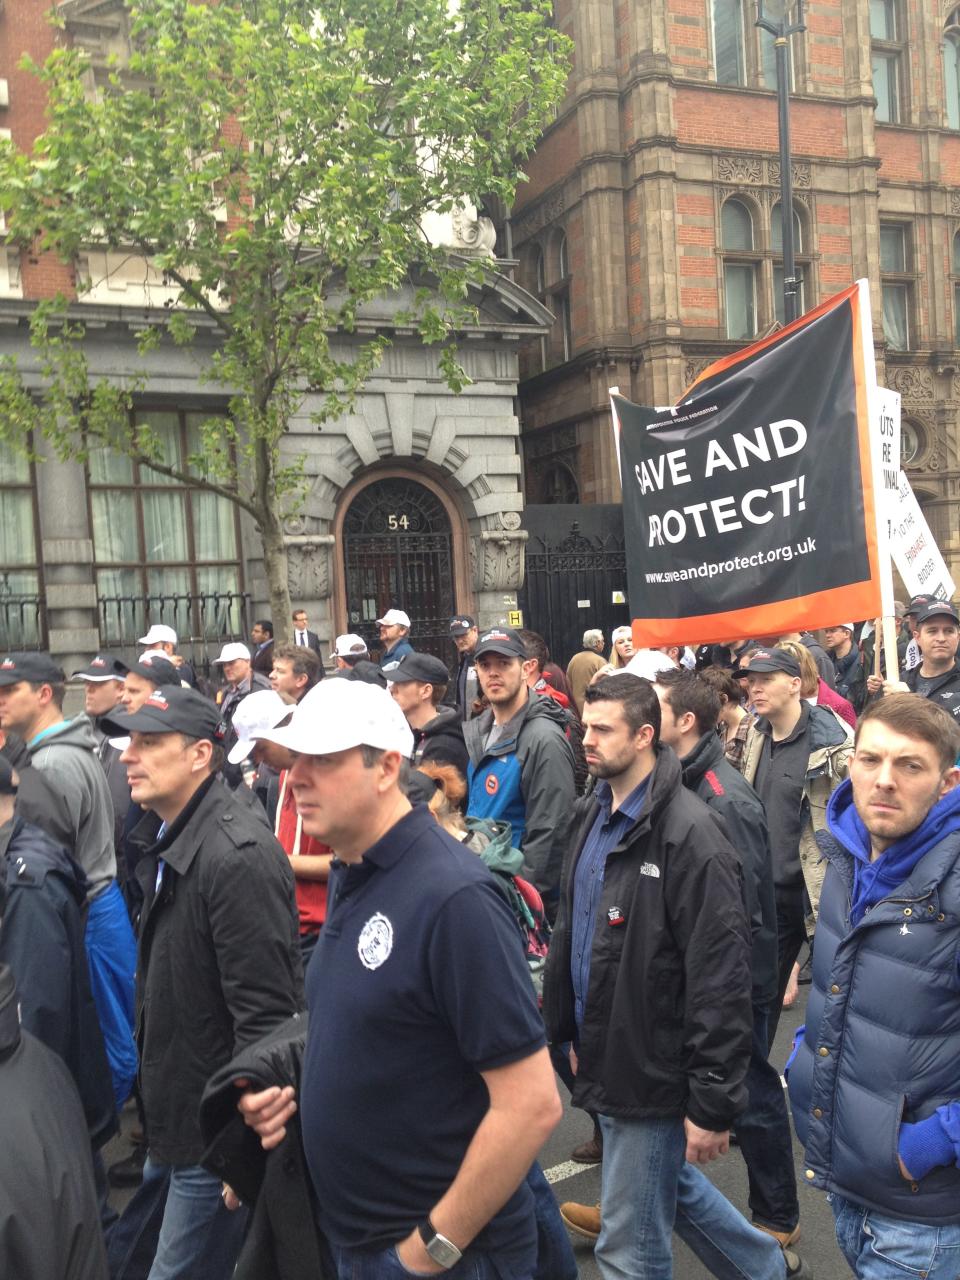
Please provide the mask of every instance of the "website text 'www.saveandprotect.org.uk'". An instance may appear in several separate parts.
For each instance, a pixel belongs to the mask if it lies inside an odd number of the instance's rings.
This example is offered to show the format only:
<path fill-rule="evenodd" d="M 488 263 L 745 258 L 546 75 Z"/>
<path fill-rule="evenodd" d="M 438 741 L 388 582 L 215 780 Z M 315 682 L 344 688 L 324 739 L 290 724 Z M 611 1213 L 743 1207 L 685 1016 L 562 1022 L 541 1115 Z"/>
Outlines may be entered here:
<path fill-rule="evenodd" d="M 738 555 L 726 560 L 707 562 L 681 569 L 645 573 L 645 582 L 655 584 L 664 584 L 689 581 L 695 579 L 711 578 L 722 573 L 731 573 L 761 566 L 779 561 L 790 562 L 794 557 L 808 554 L 816 550 L 816 538 L 809 537 L 802 542 L 781 546 L 765 551 L 760 551 L 747 556 Z"/>

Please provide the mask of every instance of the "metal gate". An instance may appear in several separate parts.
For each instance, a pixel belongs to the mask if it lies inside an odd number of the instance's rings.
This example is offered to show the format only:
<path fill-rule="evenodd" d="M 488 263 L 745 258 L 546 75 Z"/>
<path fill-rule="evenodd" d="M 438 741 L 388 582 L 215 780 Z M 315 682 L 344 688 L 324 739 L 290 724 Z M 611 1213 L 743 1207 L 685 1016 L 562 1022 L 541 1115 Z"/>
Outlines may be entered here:
<path fill-rule="evenodd" d="M 579 518 L 566 525 L 553 516 L 553 530 L 538 528 L 538 513 L 558 513 L 558 507 L 527 508 L 523 518 L 530 531 L 526 552 L 525 582 L 519 598 L 525 625 L 545 636 L 553 660 L 564 667 L 581 646 L 583 632 L 590 626 L 602 629 L 608 653 L 612 628 L 630 623 L 626 596 L 626 574 L 624 537 L 611 520 L 600 518 L 599 507 L 591 519 L 591 507 L 576 508 Z M 588 535 L 581 526 L 589 520 L 596 530 Z M 570 512 L 569 504 L 559 511 Z"/>
<path fill-rule="evenodd" d="M 376 620 L 392 607 L 403 609 L 411 618 L 411 640 L 416 650 L 432 652 L 447 662 L 452 654 L 447 623 L 455 609 L 450 522 L 441 500 L 425 486 L 404 478 L 388 478 L 365 487 L 353 500 L 343 522 L 343 544 L 349 629 L 365 638 L 372 654 L 380 649 Z"/>

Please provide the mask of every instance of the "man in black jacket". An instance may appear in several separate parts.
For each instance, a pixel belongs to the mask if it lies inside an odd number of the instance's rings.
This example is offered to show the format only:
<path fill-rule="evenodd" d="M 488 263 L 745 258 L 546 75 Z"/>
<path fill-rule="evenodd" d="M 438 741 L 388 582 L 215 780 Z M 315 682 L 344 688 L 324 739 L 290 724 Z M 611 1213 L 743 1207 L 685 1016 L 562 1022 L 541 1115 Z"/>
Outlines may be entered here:
<path fill-rule="evenodd" d="M 9 967 L 0 964 L 0 1129 L 4 1143 L 4 1157 L 0 1162 L 0 1260 L 4 1277 L 15 1280 L 107 1280 L 107 1268 L 100 1228 L 84 1118 L 74 1084 L 62 1061 L 21 1026 L 18 1011 L 18 992 Z M 3 888 L 0 884 L 0 916 L 3 911 Z"/>
<path fill-rule="evenodd" d="M 660 673 L 655 686 L 661 706 L 661 741 L 672 747 L 682 763 L 683 781 L 720 818 L 727 835 L 741 859 L 744 892 L 752 938 L 753 1043 L 747 1077 L 748 1107 L 736 1124 L 739 1147 L 748 1169 L 749 1201 L 754 1225 L 776 1237 L 782 1246 L 793 1245 L 799 1236 L 799 1210 L 790 1126 L 780 1076 L 768 1059 L 768 1010 L 777 993 L 778 967 L 776 904 L 765 812 L 757 795 L 740 773 L 724 757 L 724 748 L 716 730 L 720 709 L 719 693 L 699 677 L 680 671 Z"/>
<path fill-rule="evenodd" d="M 157 840 L 138 863 L 137 873 L 143 892 L 137 971 L 137 1036 L 141 1059 L 141 1086 L 149 1134 L 149 1154 L 144 1170 L 144 1191 L 169 1173 L 170 1181 L 154 1266 L 156 1275 L 225 1280 L 232 1274 L 242 1239 L 243 1215 L 230 1215 L 221 1201 L 220 1181 L 199 1167 L 204 1146 L 199 1125 L 199 1102 L 208 1077 L 239 1052 L 303 1006 L 302 977 L 292 875 L 288 860 L 257 810 L 233 795 L 215 775 L 222 756 L 216 707 L 192 689 L 159 688 L 134 714 L 118 713 L 103 722 L 109 732 L 130 736 L 123 753 L 133 801 L 156 814 L 162 822 Z"/>
<path fill-rule="evenodd" d="M 778 1280 L 802 1273 L 795 1254 L 782 1253 L 776 1240 L 750 1226 L 696 1167 L 727 1152 L 730 1128 L 747 1103 L 746 1078 L 752 1031 L 749 931 L 737 857 L 710 811 L 682 785 L 681 768 L 673 750 L 659 743 L 661 715 L 656 693 L 649 682 L 626 673 L 605 677 L 586 691 L 584 745 L 590 772 L 600 780 L 592 796 L 582 802 L 562 880 L 560 911 L 547 963 L 543 1013 L 553 1043 L 572 1042 L 576 1062 L 575 1105 L 597 1111 L 603 1133 L 602 1216 L 596 1254 L 603 1280 L 668 1280 L 672 1275 L 672 1230 L 676 1230 L 709 1268 L 722 1257 L 755 1280 Z M 560 1210 L 569 1219 L 583 1207 L 570 1205 Z"/>
<path fill-rule="evenodd" d="M 414 735 L 413 764 L 427 760 L 453 765 L 466 780 L 468 759 L 461 718 L 456 708 L 442 705 L 447 689 L 449 674 L 445 665 L 439 658 L 427 653 L 412 652 L 404 656 L 388 676 L 388 688 L 401 709 Z"/>

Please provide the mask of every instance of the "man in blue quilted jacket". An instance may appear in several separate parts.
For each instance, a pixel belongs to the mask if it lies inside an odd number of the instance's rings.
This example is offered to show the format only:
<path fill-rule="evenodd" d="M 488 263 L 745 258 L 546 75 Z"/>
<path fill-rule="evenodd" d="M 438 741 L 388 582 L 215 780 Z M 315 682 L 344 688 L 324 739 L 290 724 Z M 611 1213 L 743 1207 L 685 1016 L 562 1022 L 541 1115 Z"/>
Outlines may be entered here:
<path fill-rule="evenodd" d="M 805 1147 L 805 1180 L 828 1191 L 839 1243 L 855 1275 L 864 1280 L 901 1280 L 904 1275 L 953 1280 L 960 1274 L 960 787 L 960 731 L 952 716 L 930 699 L 900 692 L 868 706 L 860 721 L 848 779 L 834 793 L 827 807 L 827 828 L 817 838 L 827 863 L 814 946 L 813 981 L 805 1025 L 789 1074 L 790 1097 L 798 1135 Z"/>

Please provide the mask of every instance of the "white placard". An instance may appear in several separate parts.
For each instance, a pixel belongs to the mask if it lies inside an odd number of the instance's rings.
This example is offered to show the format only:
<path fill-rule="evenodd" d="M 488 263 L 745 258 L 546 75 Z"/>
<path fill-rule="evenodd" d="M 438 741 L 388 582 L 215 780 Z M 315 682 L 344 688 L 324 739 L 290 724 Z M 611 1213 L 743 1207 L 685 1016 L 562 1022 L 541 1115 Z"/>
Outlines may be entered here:
<path fill-rule="evenodd" d="M 881 501 L 886 505 L 887 513 L 894 514 L 899 503 L 901 404 L 901 394 L 886 388 L 877 388 L 876 402 L 877 423 L 871 437 L 873 447 L 876 451 L 881 479 Z"/>
<path fill-rule="evenodd" d="M 955 586 L 906 475 L 900 470 L 895 508 L 891 513 L 889 521 L 889 538 L 891 555 L 910 595 L 927 594 L 946 600 L 952 599 Z"/>
<path fill-rule="evenodd" d="M 591 601 L 588 599 L 578 599 L 577 604 L 578 609 L 586 609 L 591 607 Z"/>

